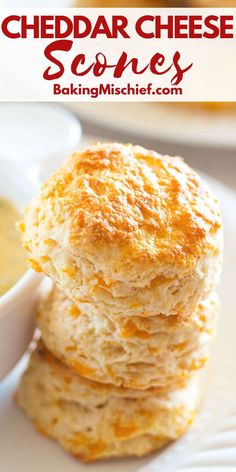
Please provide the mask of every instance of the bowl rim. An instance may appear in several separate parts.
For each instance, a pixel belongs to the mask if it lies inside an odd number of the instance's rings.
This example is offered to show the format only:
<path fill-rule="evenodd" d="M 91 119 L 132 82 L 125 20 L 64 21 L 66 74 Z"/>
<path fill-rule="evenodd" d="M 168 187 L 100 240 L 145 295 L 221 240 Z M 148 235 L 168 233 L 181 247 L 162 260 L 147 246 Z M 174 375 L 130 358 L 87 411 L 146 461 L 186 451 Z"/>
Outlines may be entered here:
<path fill-rule="evenodd" d="M 19 296 L 22 300 L 26 294 L 28 295 L 30 287 L 33 291 L 40 284 L 44 276 L 41 274 L 35 272 L 31 269 L 28 269 L 17 281 L 14 285 L 1 296 L 0 297 L 0 319 L 5 313 L 5 309 L 11 309 L 19 302 Z"/>

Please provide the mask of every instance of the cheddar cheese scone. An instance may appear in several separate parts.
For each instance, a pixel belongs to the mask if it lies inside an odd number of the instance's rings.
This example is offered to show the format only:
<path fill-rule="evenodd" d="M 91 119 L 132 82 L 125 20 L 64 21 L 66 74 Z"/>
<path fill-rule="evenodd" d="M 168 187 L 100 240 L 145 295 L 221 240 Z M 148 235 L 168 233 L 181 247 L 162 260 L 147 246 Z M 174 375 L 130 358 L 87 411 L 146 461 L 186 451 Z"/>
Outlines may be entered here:
<path fill-rule="evenodd" d="M 24 214 L 24 220 L 19 226 L 31 267 L 48 275 L 78 304 L 91 304 L 92 309 L 116 318 L 127 316 L 177 315 L 183 312 L 187 315 L 193 311 L 201 300 L 205 298 L 214 290 L 219 278 L 222 249 L 222 230 L 221 215 L 217 199 L 205 183 L 181 158 L 164 156 L 137 146 L 114 143 L 105 143 L 92 146 L 69 157 L 42 187 L 41 193 L 29 205 Z"/>
<path fill-rule="evenodd" d="M 16 398 L 18 403 L 24 411 L 34 422 L 36 429 L 55 439 L 68 451 L 83 461 L 93 461 L 97 459 L 130 456 L 140 456 L 162 447 L 182 435 L 193 421 L 199 401 L 198 382 L 196 378 L 185 388 L 177 390 L 167 395 L 162 395 L 153 389 L 143 391 L 120 388 L 87 380 L 75 373 L 52 356 L 41 344 L 32 355 L 28 368 L 22 379 Z"/>
<path fill-rule="evenodd" d="M 41 304 L 37 312 L 37 324 L 41 331 L 43 340 L 48 349 L 58 358 L 78 373 L 86 377 L 97 381 L 134 388 L 144 389 L 155 386 L 165 391 L 173 390 L 186 383 L 191 375 L 205 364 L 209 354 L 210 342 L 215 331 L 219 306 L 217 296 L 213 294 L 196 308 L 191 315 L 186 316 L 182 314 L 170 316 L 158 315 L 150 317 L 130 316 L 119 319 L 92 311 L 90 304 L 80 309 L 59 289 L 55 287 L 49 295 Z"/>

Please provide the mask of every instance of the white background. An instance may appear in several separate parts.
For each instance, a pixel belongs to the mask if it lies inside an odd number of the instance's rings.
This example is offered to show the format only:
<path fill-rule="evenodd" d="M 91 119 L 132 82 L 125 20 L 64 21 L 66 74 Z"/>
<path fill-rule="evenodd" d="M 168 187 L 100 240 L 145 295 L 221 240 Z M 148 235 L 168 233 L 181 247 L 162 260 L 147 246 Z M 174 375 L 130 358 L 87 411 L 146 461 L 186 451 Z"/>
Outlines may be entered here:
<path fill-rule="evenodd" d="M 135 35 L 135 39 L 126 39 L 108 40 L 107 38 L 75 40 L 73 48 L 70 52 L 60 54 L 65 65 L 65 74 L 59 81 L 64 88 L 72 83 L 76 85 L 80 83 L 85 86 L 92 87 L 96 86 L 100 83 L 113 83 L 117 86 L 125 86 L 128 82 L 145 86 L 150 82 L 163 87 L 170 86 L 170 79 L 173 73 L 156 77 L 148 71 L 144 75 L 134 76 L 127 70 L 121 79 L 114 79 L 110 70 L 98 79 L 91 74 L 81 77 L 74 77 L 70 71 L 70 64 L 75 55 L 80 52 L 86 53 L 89 65 L 97 52 L 102 51 L 113 62 L 120 54 L 124 50 L 128 53 L 130 58 L 139 54 L 141 64 L 146 64 L 153 54 L 157 52 L 163 53 L 167 59 L 167 64 L 171 63 L 174 52 L 179 49 L 182 59 L 181 64 L 187 65 L 193 62 L 193 67 L 184 76 L 182 83 L 183 95 L 151 95 L 127 96 L 123 95 L 115 96 L 100 96 L 97 100 L 112 101 L 231 101 L 236 101 L 236 40 L 218 39 L 213 40 L 201 39 L 189 39 L 175 40 L 169 39 L 155 40 L 145 40 Z M 50 64 L 44 57 L 44 49 L 52 40 L 48 39 L 44 40 L 12 40 L 1 36 L 0 61 L 1 66 L 0 85 L 0 101 L 58 101 L 62 100 L 95 101 L 87 95 L 77 96 L 53 95 L 52 81 L 48 82 L 44 80 L 42 76 L 45 69 Z M 106 14 L 107 19 L 113 14 L 122 14 L 129 15 L 129 23 L 131 32 L 137 18 L 147 13 L 147 9 L 107 9 Z M 78 13 L 76 9 L 46 9 L 38 8 L 34 10 L 26 9 L 22 10 L 14 8 L 14 14 L 62 14 L 68 16 Z M 205 14 L 216 13 L 236 15 L 236 9 L 194 9 L 194 14 Z M 170 14 L 193 13 L 193 9 L 150 9 L 151 14 Z M 79 13 L 87 15 L 94 22 L 99 14 L 104 13 L 104 9 L 79 9 Z M 10 9 L 1 9 L 0 14 L 2 18 L 12 13 Z"/>

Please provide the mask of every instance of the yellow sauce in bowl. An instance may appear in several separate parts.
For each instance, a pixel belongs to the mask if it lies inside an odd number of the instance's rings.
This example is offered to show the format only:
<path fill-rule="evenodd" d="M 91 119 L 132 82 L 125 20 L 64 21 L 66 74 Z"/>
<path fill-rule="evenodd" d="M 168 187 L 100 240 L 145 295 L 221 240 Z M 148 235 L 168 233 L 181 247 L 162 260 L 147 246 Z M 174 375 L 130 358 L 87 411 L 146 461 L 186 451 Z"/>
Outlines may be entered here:
<path fill-rule="evenodd" d="M 16 222 L 19 218 L 19 214 L 11 202 L 4 198 L 0 197 L 0 296 L 9 290 L 23 274 L 27 270 L 27 266 L 25 254 L 20 242 L 18 233 L 15 226 Z"/>

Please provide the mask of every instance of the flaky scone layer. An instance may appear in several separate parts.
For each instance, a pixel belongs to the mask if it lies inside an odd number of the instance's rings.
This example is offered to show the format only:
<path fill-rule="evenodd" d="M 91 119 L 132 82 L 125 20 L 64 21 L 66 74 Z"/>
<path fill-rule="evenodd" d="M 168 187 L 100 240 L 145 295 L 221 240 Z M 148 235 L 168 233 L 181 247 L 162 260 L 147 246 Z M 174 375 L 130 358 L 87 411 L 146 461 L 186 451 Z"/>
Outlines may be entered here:
<path fill-rule="evenodd" d="M 164 156 L 137 146 L 114 143 L 96 145 L 72 155 L 49 179 L 43 186 L 40 194 L 25 211 L 24 220 L 19 226 L 24 246 L 28 252 L 29 262 L 35 270 L 43 271 L 62 287 L 70 297 L 79 303 L 90 302 L 98 311 L 109 312 L 115 316 L 144 314 L 151 316 L 158 314 L 177 314 L 182 311 L 191 312 L 200 299 L 204 298 L 214 289 L 219 277 L 221 262 L 222 239 L 221 216 L 217 200 L 199 176 L 179 158 Z"/>
<path fill-rule="evenodd" d="M 186 387 L 167 395 L 160 395 L 154 390 L 139 391 L 115 387 L 90 381 L 83 378 L 58 361 L 40 345 L 32 356 L 27 370 L 22 379 L 17 394 L 17 402 L 26 413 L 34 422 L 37 429 L 58 441 L 65 449 L 84 461 L 90 461 L 109 457 L 140 456 L 160 447 L 177 438 L 188 428 L 194 417 L 199 399 L 197 379 Z"/>
<path fill-rule="evenodd" d="M 159 315 L 148 317 L 133 316 L 120 319 L 116 319 L 112 316 L 108 317 L 100 313 L 94 313 L 91 309 L 91 305 L 80 307 L 68 299 L 61 290 L 55 287 L 49 295 L 41 304 L 37 313 L 37 323 L 41 331 L 42 337 L 48 349 L 57 357 L 83 376 L 102 382 L 134 388 L 147 388 L 155 386 L 167 391 L 184 384 L 193 373 L 204 365 L 209 355 L 210 342 L 215 330 L 219 306 L 217 297 L 214 293 L 206 300 L 198 305 L 196 309 L 191 315 L 185 316 L 185 314 L 169 316 Z"/>

